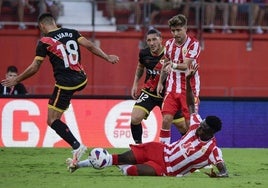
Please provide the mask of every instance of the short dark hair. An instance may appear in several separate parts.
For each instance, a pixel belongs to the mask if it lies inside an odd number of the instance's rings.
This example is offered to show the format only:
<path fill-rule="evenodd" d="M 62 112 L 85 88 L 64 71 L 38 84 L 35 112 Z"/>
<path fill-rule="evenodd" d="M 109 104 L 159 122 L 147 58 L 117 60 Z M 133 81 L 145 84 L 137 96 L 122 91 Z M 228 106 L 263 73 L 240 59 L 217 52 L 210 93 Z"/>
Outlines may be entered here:
<path fill-rule="evenodd" d="M 39 15 L 38 19 L 38 23 L 42 23 L 40 22 L 45 23 L 53 23 L 51 22 L 55 21 L 55 19 L 51 13 L 44 13 L 40 15 Z"/>
<path fill-rule="evenodd" d="M 183 14 L 179 14 L 172 17 L 172 18 L 168 20 L 168 23 L 169 27 L 177 27 L 175 26 L 186 27 L 187 25 L 187 19 Z"/>
<path fill-rule="evenodd" d="M 207 116 L 205 119 L 206 124 L 215 132 L 217 132 L 221 130 L 222 124 L 221 119 L 216 116 Z"/>
<path fill-rule="evenodd" d="M 13 72 L 18 73 L 18 71 L 17 67 L 12 65 L 13 66 L 8 66 L 7 71 L 8 72 Z"/>
<path fill-rule="evenodd" d="M 148 30 L 146 35 L 153 34 L 157 34 L 157 36 L 161 37 L 161 32 L 158 30 L 154 28 Z"/>

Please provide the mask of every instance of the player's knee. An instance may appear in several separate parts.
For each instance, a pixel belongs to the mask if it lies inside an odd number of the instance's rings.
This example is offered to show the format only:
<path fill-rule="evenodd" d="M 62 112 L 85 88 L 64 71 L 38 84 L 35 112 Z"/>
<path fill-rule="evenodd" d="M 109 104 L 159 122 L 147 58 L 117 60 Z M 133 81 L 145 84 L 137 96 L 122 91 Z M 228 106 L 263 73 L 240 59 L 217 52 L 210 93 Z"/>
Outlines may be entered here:
<path fill-rule="evenodd" d="M 58 119 L 54 119 L 48 118 L 47 121 L 47 125 L 51 127 L 51 125 Z"/>
<path fill-rule="evenodd" d="M 47 125 L 50 126 L 51 126 L 53 122 L 49 119 L 47 119 Z"/>
<path fill-rule="evenodd" d="M 173 120 L 173 117 L 171 116 L 164 116 L 162 121 L 163 127 L 164 128 L 168 128 L 166 129 L 170 128 L 171 124 Z"/>
<path fill-rule="evenodd" d="M 187 128 L 184 118 L 183 121 L 178 121 L 176 120 L 172 122 L 178 129 L 186 129 L 186 126 Z"/>
<path fill-rule="evenodd" d="M 136 115 L 132 116 L 131 117 L 131 123 L 135 125 L 136 125 L 140 124 L 143 118 L 144 117 L 134 116 Z"/>
<path fill-rule="evenodd" d="M 128 168 L 127 169 L 125 172 L 125 175 L 132 176 L 138 176 L 138 170 L 136 165 L 133 165 Z"/>

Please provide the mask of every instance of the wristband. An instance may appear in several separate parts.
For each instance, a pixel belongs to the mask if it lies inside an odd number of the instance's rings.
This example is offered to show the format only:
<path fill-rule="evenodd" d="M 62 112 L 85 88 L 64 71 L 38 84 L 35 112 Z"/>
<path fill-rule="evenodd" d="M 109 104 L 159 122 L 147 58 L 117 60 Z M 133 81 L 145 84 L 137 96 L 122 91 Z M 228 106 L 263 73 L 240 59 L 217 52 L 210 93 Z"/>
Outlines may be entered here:
<path fill-rule="evenodd" d="M 177 63 L 172 63 L 172 67 L 173 69 L 177 69 L 178 65 Z"/>

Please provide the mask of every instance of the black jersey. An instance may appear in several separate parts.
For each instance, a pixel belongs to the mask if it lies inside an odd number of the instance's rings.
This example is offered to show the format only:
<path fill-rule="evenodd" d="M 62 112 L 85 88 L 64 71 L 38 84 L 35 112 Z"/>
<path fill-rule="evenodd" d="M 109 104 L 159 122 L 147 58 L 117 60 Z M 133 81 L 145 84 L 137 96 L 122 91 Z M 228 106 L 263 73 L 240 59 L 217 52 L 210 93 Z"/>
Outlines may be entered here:
<path fill-rule="evenodd" d="M 23 95 L 27 94 L 27 91 L 25 87 L 22 83 L 19 83 L 14 86 L 12 87 L 7 87 L 0 84 L 0 95 Z"/>
<path fill-rule="evenodd" d="M 74 87 L 79 85 L 87 79 L 81 62 L 80 49 L 78 42 L 79 38 L 82 37 L 78 31 L 72 29 L 61 28 L 50 32 L 45 36 L 41 38 L 36 49 L 36 58 L 40 58 L 42 59 L 48 56 L 53 68 L 54 76 L 57 85 L 61 86 L 69 87 Z"/>
<path fill-rule="evenodd" d="M 139 53 L 139 62 L 146 67 L 146 75 L 144 83 L 144 89 L 149 92 L 155 95 L 156 95 L 156 90 L 158 83 L 160 75 L 161 69 L 163 65 L 160 60 L 161 60 L 164 55 L 164 48 L 163 51 L 158 55 L 153 55 L 148 47 L 144 49 L 141 49 Z"/>

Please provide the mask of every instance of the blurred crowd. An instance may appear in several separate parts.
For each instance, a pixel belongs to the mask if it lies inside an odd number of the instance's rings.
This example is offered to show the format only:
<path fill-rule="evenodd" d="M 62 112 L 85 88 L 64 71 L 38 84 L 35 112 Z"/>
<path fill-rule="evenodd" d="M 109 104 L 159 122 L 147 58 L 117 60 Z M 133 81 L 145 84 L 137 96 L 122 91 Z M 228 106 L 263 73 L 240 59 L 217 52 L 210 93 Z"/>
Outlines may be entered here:
<path fill-rule="evenodd" d="M 112 25 L 118 24 L 117 20 L 121 19 L 120 16 L 116 16 L 116 12 L 125 11 L 129 11 L 130 13 L 127 24 L 134 24 L 137 31 L 140 31 L 140 25 L 145 23 L 150 27 L 160 24 L 167 24 L 159 22 L 159 19 L 168 11 L 172 11 L 172 13 L 179 13 L 183 14 L 191 21 L 195 24 L 201 23 L 205 32 L 214 33 L 216 29 L 221 29 L 223 33 L 231 33 L 242 26 L 247 26 L 253 28 L 255 33 L 260 34 L 264 33 L 263 27 L 268 27 L 267 22 L 264 20 L 268 13 L 268 0 L 137 0 L 133 1 L 127 0 L 107 0 L 106 10 L 109 18 Z"/>
<path fill-rule="evenodd" d="M 268 0 L 96 0 L 97 8 L 105 13 L 104 14 L 109 20 L 109 25 L 116 25 L 121 30 L 126 30 L 130 27 L 134 28 L 137 31 L 141 31 L 141 27 L 155 27 L 163 25 L 167 25 L 167 20 L 175 14 L 183 14 L 188 18 L 190 26 L 202 27 L 203 31 L 206 32 L 213 33 L 220 30 L 223 33 L 233 33 L 236 29 L 245 28 L 250 28 L 257 34 L 261 34 L 267 31 L 268 23 Z M 0 7 L 7 6 L 16 8 L 18 27 L 20 29 L 26 29 L 27 27 L 24 23 L 24 14 L 26 10 L 30 15 L 38 12 L 38 14 L 48 11 L 52 13 L 56 19 L 57 19 L 63 8 L 62 4 L 60 0 L 0 0 Z M 1 21 L 3 16 L 0 9 L 0 29 L 5 27 L 4 26 Z M 104 4 L 104 6 L 99 6 L 100 4 Z M 166 20 L 163 18 L 167 17 Z"/>
<path fill-rule="evenodd" d="M 45 12 L 49 12 L 53 14 L 53 16 L 57 19 L 61 11 L 62 7 L 60 0 L 37 0 L 39 1 L 33 0 L 0 0 L 0 24 L 0 29 L 4 28 L 4 24 L 1 21 L 1 20 L 6 16 L 1 14 L 3 7 L 6 7 L 12 10 L 12 9 L 16 9 L 17 19 L 18 25 L 18 29 L 23 30 L 27 29 L 27 25 L 25 24 L 24 19 L 25 12 L 29 13 L 30 14 L 36 15 L 35 12 L 38 15 Z"/>

